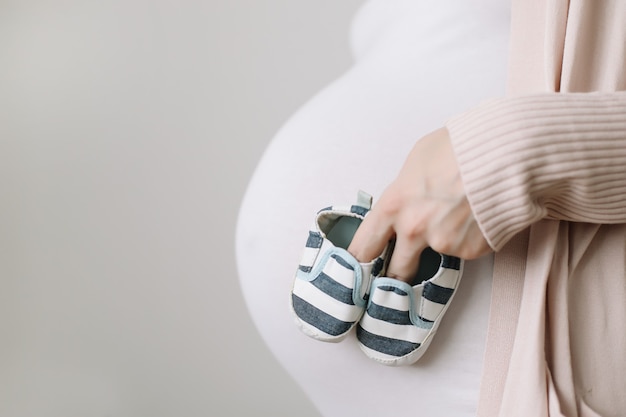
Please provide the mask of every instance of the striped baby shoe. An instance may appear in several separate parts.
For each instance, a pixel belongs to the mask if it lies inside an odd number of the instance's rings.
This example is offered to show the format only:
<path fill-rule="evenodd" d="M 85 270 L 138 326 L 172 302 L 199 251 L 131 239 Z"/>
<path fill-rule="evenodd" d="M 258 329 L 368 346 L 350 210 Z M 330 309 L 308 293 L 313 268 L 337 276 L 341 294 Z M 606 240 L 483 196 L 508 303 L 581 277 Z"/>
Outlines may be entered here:
<path fill-rule="evenodd" d="M 291 294 L 290 304 L 298 327 L 307 335 L 321 341 L 337 342 L 343 339 L 359 320 L 363 314 L 367 303 L 372 278 L 382 271 L 385 257 L 383 255 L 368 263 L 360 263 L 346 251 L 358 227 L 371 207 L 372 197 L 360 190 L 355 205 L 345 207 L 333 206 L 319 211 L 310 230 L 302 258 L 296 274 Z"/>
<path fill-rule="evenodd" d="M 422 254 L 420 260 L 420 270 L 415 280 L 416 286 L 392 278 L 382 277 L 374 279 L 367 308 L 357 327 L 357 338 L 361 348 L 367 356 L 385 365 L 396 366 L 413 364 L 424 354 L 432 340 L 452 299 L 461 277 L 462 261 L 458 258 L 439 254 L 428 247 Z"/>

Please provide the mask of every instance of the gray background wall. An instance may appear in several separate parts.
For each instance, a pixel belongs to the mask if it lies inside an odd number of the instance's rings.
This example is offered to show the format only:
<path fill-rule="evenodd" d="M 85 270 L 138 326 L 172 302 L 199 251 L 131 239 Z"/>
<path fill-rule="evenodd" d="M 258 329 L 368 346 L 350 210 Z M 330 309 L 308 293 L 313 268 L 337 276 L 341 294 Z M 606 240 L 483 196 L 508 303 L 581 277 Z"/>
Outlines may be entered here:
<path fill-rule="evenodd" d="M 281 123 L 305 100 L 349 65 L 348 32 L 350 18 L 361 1 L 211 0 L 1 0 L 0 5 L 0 417 L 255 416 L 316 416 L 315 410 L 267 351 L 248 317 L 239 291 L 233 254 L 233 235 L 238 206 L 258 157 Z"/>

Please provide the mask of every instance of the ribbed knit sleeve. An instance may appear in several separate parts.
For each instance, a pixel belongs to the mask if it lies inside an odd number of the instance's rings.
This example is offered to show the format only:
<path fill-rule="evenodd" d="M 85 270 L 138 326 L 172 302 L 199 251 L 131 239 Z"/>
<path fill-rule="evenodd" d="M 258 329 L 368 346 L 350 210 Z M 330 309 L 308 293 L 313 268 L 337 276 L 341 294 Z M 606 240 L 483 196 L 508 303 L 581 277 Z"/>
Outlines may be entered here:
<path fill-rule="evenodd" d="M 447 125 L 469 202 L 484 235 L 493 249 L 498 250 L 514 235 L 540 219 L 547 218 L 604 224 L 626 223 L 626 92 L 612 93 L 553 93 L 505 98 L 493 100 L 448 121 Z"/>

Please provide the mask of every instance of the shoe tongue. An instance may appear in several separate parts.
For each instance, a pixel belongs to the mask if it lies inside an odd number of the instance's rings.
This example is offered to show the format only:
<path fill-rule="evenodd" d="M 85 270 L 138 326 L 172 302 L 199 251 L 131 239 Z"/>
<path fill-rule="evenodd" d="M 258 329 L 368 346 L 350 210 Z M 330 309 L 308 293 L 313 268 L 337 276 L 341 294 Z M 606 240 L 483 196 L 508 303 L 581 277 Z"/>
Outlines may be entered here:
<path fill-rule="evenodd" d="M 361 190 L 359 190 L 357 194 L 357 198 L 356 205 L 360 206 L 369 210 L 370 209 L 372 205 L 373 197 L 367 193 Z"/>

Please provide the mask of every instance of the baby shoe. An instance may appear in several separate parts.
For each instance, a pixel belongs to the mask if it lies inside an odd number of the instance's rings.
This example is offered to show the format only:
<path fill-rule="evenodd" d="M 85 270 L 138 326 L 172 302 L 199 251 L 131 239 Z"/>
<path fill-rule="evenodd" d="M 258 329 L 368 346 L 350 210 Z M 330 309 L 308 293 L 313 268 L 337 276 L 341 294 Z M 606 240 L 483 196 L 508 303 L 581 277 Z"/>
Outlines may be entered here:
<path fill-rule="evenodd" d="M 383 270 L 385 256 L 383 255 L 368 263 L 360 263 L 347 250 L 350 243 L 358 227 L 371 207 L 373 197 L 359 190 L 356 205 L 344 207 L 332 206 L 319 211 L 311 228 L 295 278 L 291 294 L 290 304 L 298 327 L 307 335 L 320 341 L 337 342 L 343 339 L 356 324 L 363 315 L 367 302 L 371 280 Z"/>
<path fill-rule="evenodd" d="M 421 254 L 419 271 L 414 281 L 416 285 L 412 285 L 396 279 L 385 277 L 379 277 L 373 280 L 367 308 L 357 327 L 357 338 L 361 348 L 367 356 L 385 365 L 396 366 L 413 364 L 425 353 L 433 338 L 452 299 L 461 277 L 462 261 L 458 258 L 440 254 L 428 248 Z"/>

